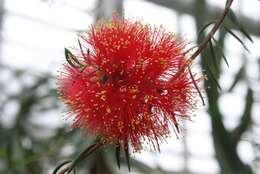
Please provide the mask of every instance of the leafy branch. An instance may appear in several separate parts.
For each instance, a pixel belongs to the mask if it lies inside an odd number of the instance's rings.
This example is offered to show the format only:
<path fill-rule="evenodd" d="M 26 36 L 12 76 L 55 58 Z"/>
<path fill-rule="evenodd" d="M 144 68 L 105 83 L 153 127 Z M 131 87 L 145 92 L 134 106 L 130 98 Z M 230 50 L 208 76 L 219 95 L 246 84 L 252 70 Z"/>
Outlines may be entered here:
<path fill-rule="evenodd" d="M 227 0 L 223 14 L 213 23 L 211 24 L 215 24 L 211 30 L 205 38 L 199 45 L 197 49 L 191 56 L 187 61 L 185 65 L 183 66 L 179 72 L 185 70 L 192 61 L 210 44 L 212 45 L 211 40 L 220 27 L 228 13 L 232 4 L 233 0 Z M 98 142 L 88 147 L 73 161 L 66 161 L 61 164 L 57 166 L 53 173 L 54 174 L 68 174 L 72 172 L 73 170 L 75 173 L 75 168 L 78 163 L 85 159 L 95 151 L 100 148 L 103 144 L 100 142 Z M 73 66 L 78 68 L 79 67 L 84 67 L 81 62 L 78 61 L 74 59 L 72 52 L 71 54 L 66 48 L 65 51 L 65 55 L 68 62 Z M 116 147 L 116 158 L 118 167 L 120 167 L 120 147 Z M 126 161 L 127 162 L 129 171 L 130 171 L 129 153 L 128 149 L 125 149 Z M 195 85 L 194 79 L 190 71 L 189 69 L 189 71 L 191 76 L 194 83 Z M 81 52 L 83 53 L 81 44 L 79 43 Z M 196 89 L 199 91 L 198 87 L 196 85 Z M 202 96 L 201 96 L 203 103 L 204 103 Z M 86 60 L 84 53 L 83 55 Z M 66 165 L 68 167 L 63 167 Z"/>
<path fill-rule="evenodd" d="M 211 40 L 214 36 L 215 34 L 218 30 L 223 22 L 225 18 L 228 14 L 230 10 L 230 8 L 233 2 L 233 0 L 227 0 L 226 3 L 225 8 L 223 13 L 216 21 L 212 29 L 211 30 L 204 39 L 199 45 L 197 50 L 192 54 L 188 61 L 189 62 L 193 61 L 208 45 L 211 41 Z M 211 23 L 207 25 L 209 26 L 210 24 L 213 24 L 214 23 Z"/>

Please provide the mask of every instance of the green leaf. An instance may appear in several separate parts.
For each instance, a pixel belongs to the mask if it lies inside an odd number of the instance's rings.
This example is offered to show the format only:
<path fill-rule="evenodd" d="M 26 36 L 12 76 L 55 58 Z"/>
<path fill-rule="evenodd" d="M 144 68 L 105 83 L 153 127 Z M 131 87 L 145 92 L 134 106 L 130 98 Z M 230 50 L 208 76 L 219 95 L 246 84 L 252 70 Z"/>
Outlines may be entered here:
<path fill-rule="evenodd" d="M 236 74 L 233 82 L 228 91 L 231 92 L 233 89 L 242 78 L 243 80 L 245 68 L 243 65 Z"/>
<path fill-rule="evenodd" d="M 79 38 L 78 37 L 78 42 L 80 49 L 82 55 L 85 60 L 89 62 L 87 63 L 90 63 L 89 58 L 89 57 L 85 57 L 85 53 L 84 53 L 82 45 Z M 87 54 L 87 56 L 89 56 L 89 49 L 86 51 L 88 51 Z"/>
<path fill-rule="evenodd" d="M 237 18 L 234 12 L 230 9 L 227 16 L 230 20 L 232 23 L 233 21 L 233 24 L 237 26 L 239 29 L 247 38 L 249 40 L 253 43 L 253 39 L 251 37 L 240 23 Z"/>
<path fill-rule="evenodd" d="M 129 149 L 127 148 L 129 147 L 125 148 L 125 152 L 126 160 L 129 172 L 130 172 L 131 169 L 130 162 Z"/>
<path fill-rule="evenodd" d="M 117 164 L 119 169 L 120 169 L 120 146 L 119 144 L 116 148 L 116 152 L 115 150 L 116 154 L 115 152 Z"/>
<path fill-rule="evenodd" d="M 249 49 L 247 47 L 241 39 L 231 30 L 225 26 L 223 26 L 224 29 L 236 39 L 237 39 L 244 48 L 246 51 L 250 53 Z"/>
<path fill-rule="evenodd" d="M 200 90 L 196 83 L 196 82 L 192 73 L 190 69 L 191 68 L 188 68 L 190 76 L 191 76 L 192 82 L 198 93 L 201 99 L 203 106 L 205 106 L 205 102 Z M 178 131 L 178 126 L 177 129 Z"/>
<path fill-rule="evenodd" d="M 254 43 L 253 39 L 251 37 L 244 28 L 241 27 L 240 30 L 251 42 L 252 43 Z"/>
<path fill-rule="evenodd" d="M 65 57 L 68 63 L 73 67 L 77 68 L 81 68 L 83 66 L 85 65 L 83 65 L 78 61 L 80 60 L 76 60 L 78 59 L 66 48 L 65 49 Z"/>
<path fill-rule="evenodd" d="M 74 66 L 74 64 L 71 60 L 73 55 L 66 47 L 65 50 L 65 57 L 68 63 L 73 67 L 78 68 L 75 64 Z"/>
<path fill-rule="evenodd" d="M 52 174 L 57 174 L 58 171 L 65 165 L 72 162 L 71 160 L 67 160 L 69 161 L 65 161 L 63 162 L 55 168 Z"/>
<path fill-rule="evenodd" d="M 207 67 L 207 71 L 208 71 L 210 76 L 212 79 L 216 84 L 220 91 L 221 89 L 222 91 L 222 89 L 219 83 L 218 84 L 218 80 L 215 78 L 214 74 L 208 66 Z"/>
<path fill-rule="evenodd" d="M 213 61 L 214 66 L 216 70 L 217 72 L 219 68 L 218 65 L 217 60 L 214 48 L 211 40 L 209 40 L 209 45 L 210 51 Z"/>
<path fill-rule="evenodd" d="M 84 54 L 82 46 L 79 38 L 78 37 L 78 42 L 80 49 L 82 55 L 84 56 Z"/>
<path fill-rule="evenodd" d="M 84 53 L 82 45 L 79 38 L 78 37 L 78 42 L 81 53 L 85 61 L 84 62 L 85 65 L 80 64 L 82 65 L 80 66 L 91 66 L 97 69 L 101 69 L 99 68 L 95 65 L 94 65 L 92 61 L 91 63 L 90 56 L 90 49 L 87 49 L 87 53 Z M 88 57 L 85 56 L 86 54 L 87 56 Z"/>
<path fill-rule="evenodd" d="M 200 38 L 202 34 L 205 30 L 207 28 L 211 25 L 215 23 L 215 21 L 212 21 L 206 24 L 199 30 L 198 34 L 198 38 Z"/>
<path fill-rule="evenodd" d="M 229 64 L 225 55 L 223 51 L 223 49 L 218 42 L 213 36 L 212 38 L 215 43 L 216 47 L 219 51 L 227 66 L 229 69 Z"/>

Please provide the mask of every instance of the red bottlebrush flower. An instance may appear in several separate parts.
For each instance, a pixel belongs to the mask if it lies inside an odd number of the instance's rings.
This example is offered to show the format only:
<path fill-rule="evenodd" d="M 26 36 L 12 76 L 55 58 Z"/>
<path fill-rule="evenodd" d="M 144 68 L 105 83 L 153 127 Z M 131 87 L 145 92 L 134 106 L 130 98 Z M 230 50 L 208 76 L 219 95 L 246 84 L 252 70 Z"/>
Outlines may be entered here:
<path fill-rule="evenodd" d="M 186 63 L 185 51 L 186 43 L 161 27 L 152 27 L 139 21 L 134 21 L 113 17 L 107 22 L 99 22 L 91 26 L 89 30 L 81 36 L 82 43 L 74 55 L 70 54 L 71 58 L 61 74 L 58 81 L 60 95 L 63 100 L 68 106 L 70 111 L 74 116 L 74 126 L 82 128 L 91 134 L 99 136 L 104 143 L 113 143 L 125 147 L 131 145 L 135 151 L 142 150 L 142 141 L 147 141 L 151 143 L 155 149 L 159 147 L 159 142 L 170 135 L 170 125 L 172 125 L 178 133 L 179 131 L 178 120 L 189 118 L 193 109 L 196 107 L 198 91 L 194 85 L 198 80 L 193 81 L 187 69 L 181 70 L 183 67 L 188 66 Z"/>

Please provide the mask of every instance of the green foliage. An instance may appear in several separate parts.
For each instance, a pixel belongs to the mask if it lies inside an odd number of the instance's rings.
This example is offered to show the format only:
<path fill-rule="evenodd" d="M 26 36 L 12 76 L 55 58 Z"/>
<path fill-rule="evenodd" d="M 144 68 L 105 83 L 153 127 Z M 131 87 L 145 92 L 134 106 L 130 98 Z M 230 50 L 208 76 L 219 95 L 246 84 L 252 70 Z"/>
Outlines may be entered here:
<path fill-rule="evenodd" d="M 66 48 L 65 49 L 65 57 L 67 61 L 72 67 L 77 68 L 81 68 L 85 65 L 82 65 L 80 61 L 71 53 L 71 51 Z"/>
<path fill-rule="evenodd" d="M 129 150 L 127 147 L 125 150 L 125 154 L 127 165 L 129 171 L 130 173 L 131 168 L 130 161 Z"/>
<path fill-rule="evenodd" d="M 117 165 L 120 170 L 120 146 L 117 146 L 115 149 L 115 153 Z"/>
<path fill-rule="evenodd" d="M 234 12 L 231 10 L 230 10 L 228 14 L 228 17 L 233 24 L 245 35 L 243 36 L 246 36 L 248 40 L 250 40 L 253 44 L 253 40 L 250 35 L 240 23 Z"/>
<path fill-rule="evenodd" d="M 244 48 L 244 49 L 250 53 L 249 49 L 247 47 L 244 42 L 245 41 L 243 41 L 231 30 L 227 27 L 225 26 L 222 27 L 230 34 L 238 41 L 240 42 L 240 43 Z"/>
<path fill-rule="evenodd" d="M 251 114 L 253 99 L 253 93 L 254 93 L 245 77 L 245 65 L 243 65 L 234 77 L 234 80 L 229 89 L 230 93 L 235 88 L 239 81 L 247 82 L 246 83 L 248 87 L 247 94 L 245 101 L 245 109 L 243 114 L 241 114 L 241 119 L 238 125 L 235 129 L 231 130 L 227 129 L 224 123 L 224 118 L 229 116 L 221 114 L 221 109 L 219 105 L 219 98 L 226 93 L 219 93 L 216 87 L 221 88 L 217 81 L 219 77 L 225 73 L 222 70 L 220 62 L 222 60 L 227 63 L 226 58 L 223 57 L 223 51 L 222 51 L 225 47 L 225 40 L 226 34 L 229 34 L 239 41 L 246 50 L 248 50 L 245 44 L 243 39 L 240 39 L 229 27 L 231 26 L 223 26 L 219 33 L 219 39 L 212 38 L 215 44 L 214 46 L 211 40 L 209 44 L 209 49 L 205 51 L 202 55 L 202 59 L 201 65 L 204 70 L 210 75 L 209 79 L 205 81 L 206 94 L 208 98 L 208 112 L 210 116 L 212 127 L 212 132 L 216 154 L 217 159 L 221 168 L 220 174 L 229 174 L 246 173 L 251 174 L 253 173 L 252 168 L 243 162 L 238 154 L 237 149 L 237 145 L 241 140 L 242 135 L 247 131 L 250 126 L 252 114 Z M 246 38 L 252 41 L 251 37 L 248 35 L 239 23 L 232 11 L 228 15 L 229 19 L 243 35 L 244 34 Z M 196 16 L 197 26 L 197 30 L 204 28 L 201 23 L 197 23 L 204 17 L 198 15 Z M 206 9 L 206 6 L 204 5 L 201 9 Z M 196 2 L 198 6 L 202 2 Z M 205 36 L 205 33 L 200 34 Z M 213 57 L 210 60 L 209 57 Z M 211 71 L 215 70 L 214 73 Z"/>

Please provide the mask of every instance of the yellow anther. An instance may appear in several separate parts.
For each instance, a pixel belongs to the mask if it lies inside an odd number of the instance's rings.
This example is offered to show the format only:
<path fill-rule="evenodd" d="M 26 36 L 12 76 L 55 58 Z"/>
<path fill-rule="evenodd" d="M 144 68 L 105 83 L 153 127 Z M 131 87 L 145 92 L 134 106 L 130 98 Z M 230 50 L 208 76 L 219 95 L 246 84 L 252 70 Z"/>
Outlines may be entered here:
<path fill-rule="evenodd" d="M 106 111 L 107 113 L 111 113 L 111 109 L 108 107 L 107 106 Z"/>

